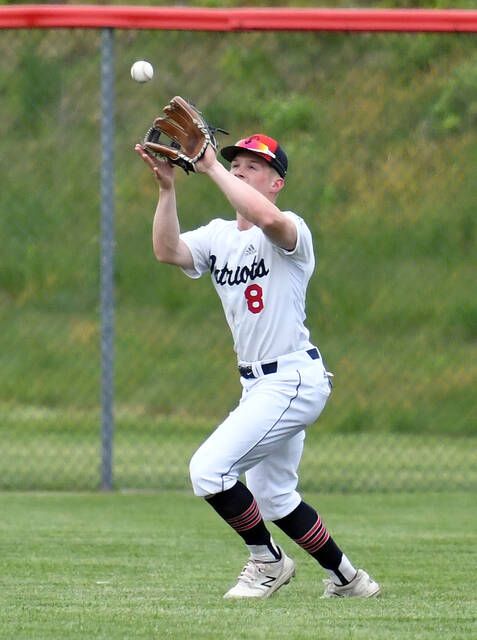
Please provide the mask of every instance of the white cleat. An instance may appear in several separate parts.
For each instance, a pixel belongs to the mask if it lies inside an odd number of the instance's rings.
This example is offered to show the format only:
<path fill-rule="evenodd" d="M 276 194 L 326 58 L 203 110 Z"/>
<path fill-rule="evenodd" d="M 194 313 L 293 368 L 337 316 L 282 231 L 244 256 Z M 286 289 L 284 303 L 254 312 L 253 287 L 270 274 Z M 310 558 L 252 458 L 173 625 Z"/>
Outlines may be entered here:
<path fill-rule="evenodd" d="M 359 569 L 354 579 L 348 585 L 336 585 L 329 578 L 323 581 L 326 586 L 322 598 L 343 597 L 351 597 L 366 598 L 377 597 L 380 593 L 380 585 L 372 579 L 364 570 Z"/>
<path fill-rule="evenodd" d="M 282 586 L 288 583 L 295 574 L 295 562 L 290 558 L 281 549 L 282 557 L 279 561 L 266 562 L 258 561 L 250 558 L 240 574 L 237 584 L 228 591 L 223 597 L 227 599 L 258 598 L 268 598 Z"/>

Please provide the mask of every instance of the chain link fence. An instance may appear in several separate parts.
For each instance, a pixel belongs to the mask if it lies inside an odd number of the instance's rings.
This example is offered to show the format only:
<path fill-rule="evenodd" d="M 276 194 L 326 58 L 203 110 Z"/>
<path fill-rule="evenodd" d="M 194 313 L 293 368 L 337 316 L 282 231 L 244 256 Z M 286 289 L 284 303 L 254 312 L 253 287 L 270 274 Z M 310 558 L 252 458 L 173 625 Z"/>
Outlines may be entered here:
<path fill-rule="evenodd" d="M 308 326 L 335 378 L 333 397 L 318 423 L 309 428 L 301 472 L 302 490 L 345 491 L 476 488 L 476 367 L 477 307 L 475 293 L 475 164 L 477 109 L 477 42 L 472 35 L 394 35 L 250 32 L 232 34 L 120 30 L 114 31 L 115 155 L 115 297 L 113 486 L 118 489 L 188 488 L 188 460 L 195 449 L 238 401 L 240 390 L 232 344 L 218 300 L 207 278 L 191 282 L 179 270 L 154 262 L 150 238 L 158 187 L 132 148 L 172 95 L 182 95 L 199 105 L 210 121 L 229 130 L 231 141 L 260 129 L 280 139 L 288 154 L 291 170 L 280 204 L 305 216 L 314 234 L 319 266 L 308 291 Z M 101 111 L 101 30 L 4 30 L 0 39 L 0 112 L 4 130 L 1 156 L 0 226 L 2 242 L 0 257 L 0 489 L 96 489 L 101 483 L 100 233 Z M 202 176 L 178 175 L 178 201 L 183 229 L 193 228 L 213 218 L 234 216 L 223 197 Z M 157 72 L 153 81 L 140 86 L 131 80 L 128 69 L 137 58 L 152 61 Z"/>

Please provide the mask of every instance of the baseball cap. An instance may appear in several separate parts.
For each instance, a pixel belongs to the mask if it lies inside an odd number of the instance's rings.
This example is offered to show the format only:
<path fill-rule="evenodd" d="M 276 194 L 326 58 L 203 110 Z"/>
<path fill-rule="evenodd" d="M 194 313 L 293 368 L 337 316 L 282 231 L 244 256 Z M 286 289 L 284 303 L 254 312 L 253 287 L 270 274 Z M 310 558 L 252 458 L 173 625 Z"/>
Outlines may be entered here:
<path fill-rule="evenodd" d="M 283 179 L 286 175 L 288 166 L 288 160 L 284 151 L 276 140 L 261 133 L 257 133 L 238 141 L 233 145 L 222 148 L 221 153 L 222 157 L 231 162 L 239 152 L 243 150 L 255 153 L 264 158 L 279 174 Z"/>

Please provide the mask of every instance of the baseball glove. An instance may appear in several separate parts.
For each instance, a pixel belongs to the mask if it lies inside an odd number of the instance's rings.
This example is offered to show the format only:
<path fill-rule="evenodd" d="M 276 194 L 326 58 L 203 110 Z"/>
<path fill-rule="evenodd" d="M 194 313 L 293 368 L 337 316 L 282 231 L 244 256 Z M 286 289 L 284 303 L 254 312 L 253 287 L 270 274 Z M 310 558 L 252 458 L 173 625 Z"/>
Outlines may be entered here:
<path fill-rule="evenodd" d="M 152 126 L 147 132 L 142 145 L 150 152 L 156 155 L 164 157 L 173 164 L 179 166 L 187 173 L 196 171 L 195 164 L 204 154 L 209 145 L 217 150 L 217 141 L 215 135 L 217 131 L 227 134 L 228 132 L 220 128 L 211 126 L 204 118 L 201 112 L 193 105 L 179 96 L 175 96 L 163 110 L 165 115 L 155 119 Z M 161 143 L 161 134 L 167 135 L 168 140 L 166 144 Z"/>

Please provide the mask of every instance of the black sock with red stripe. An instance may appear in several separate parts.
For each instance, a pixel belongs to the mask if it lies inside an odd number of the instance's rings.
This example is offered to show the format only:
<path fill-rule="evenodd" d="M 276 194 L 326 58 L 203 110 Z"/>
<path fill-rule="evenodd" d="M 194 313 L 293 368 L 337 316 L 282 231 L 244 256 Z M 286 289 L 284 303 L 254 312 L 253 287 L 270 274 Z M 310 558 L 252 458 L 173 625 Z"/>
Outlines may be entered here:
<path fill-rule="evenodd" d="M 247 545 L 263 545 L 267 547 L 275 558 L 280 559 L 282 553 L 271 543 L 271 536 L 264 523 L 257 503 L 254 497 L 247 487 L 239 481 L 231 488 L 225 491 L 206 498 L 207 501 L 214 509 L 243 539 Z"/>
<path fill-rule="evenodd" d="M 295 510 L 288 515 L 273 522 L 300 546 L 319 562 L 321 566 L 336 576 L 341 584 L 347 584 L 354 576 L 356 572 L 330 535 L 317 512 L 310 506 L 302 501 Z"/>

